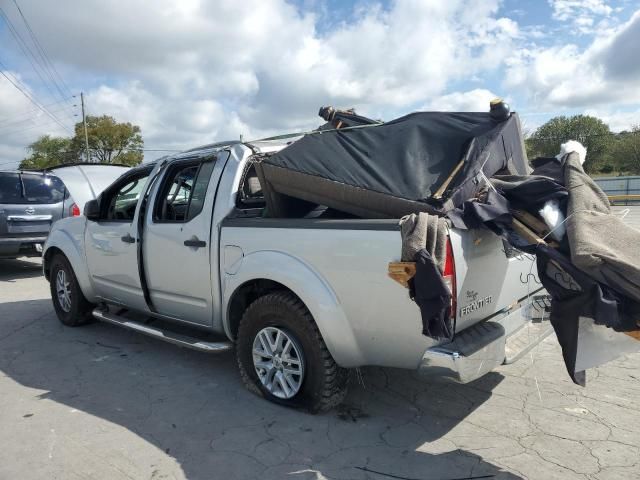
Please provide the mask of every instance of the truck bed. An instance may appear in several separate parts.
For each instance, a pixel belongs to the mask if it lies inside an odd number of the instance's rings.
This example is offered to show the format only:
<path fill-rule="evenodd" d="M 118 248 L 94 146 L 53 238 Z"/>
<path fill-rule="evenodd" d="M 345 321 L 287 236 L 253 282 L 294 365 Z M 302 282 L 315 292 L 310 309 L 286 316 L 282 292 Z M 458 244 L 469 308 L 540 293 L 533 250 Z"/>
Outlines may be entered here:
<path fill-rule="evenodd" d="M 400 260 L 401 238 L 397 220 L 367 220 L 229 218 L 223 222 L 220 243 L 223 253 L 226 245 L 240 247 L 245 258 L 261 251 L 276 251 L 294 257 L 310 268 L 333 290 L 350 323 L 365 364 L 404 368 L 417 368 L 425 351 L 439 343 L 423 335 L 419 308 L 409 297 L 407 290 L 387 276 L 387 263 Z M 535 280 L 535 267 L 533 257 L 509 256 L 500 238 L 488 231 L 466 231 L 452 229 L 450 233 L 456 268 L 457 298 L 457 317 L 456 330 L 459 332 L 489 317 L 500 318 L 499 314 L 541 288 Z"/>

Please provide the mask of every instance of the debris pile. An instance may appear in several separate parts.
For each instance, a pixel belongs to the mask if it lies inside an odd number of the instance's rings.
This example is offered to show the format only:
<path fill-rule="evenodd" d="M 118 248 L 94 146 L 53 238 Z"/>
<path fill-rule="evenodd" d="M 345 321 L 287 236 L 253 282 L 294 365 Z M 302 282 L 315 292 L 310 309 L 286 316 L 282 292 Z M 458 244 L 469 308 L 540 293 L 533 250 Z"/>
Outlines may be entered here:
<path fill-rule="evenodd" d="M 255 167 L 265 195 L 267 217 L 302 217 L 322 206 L 321 217 L 402 218 L 403 262 L 417 262 L 410 270 L 408 285 L 422 312 L 424 335 L 452 340 L 454 333 L 443 276 L 445 268 L 443 243 L 437 239 L 451 226 L 462 229 L 488 228 L 518 250 L 536 255 L 538 277 L 552 297 L 551 321 L 561 345 L 567 369 L 573 381 L 584 386 L 584 370 L 639 347 L 640 313 L 640 233 L 612 214 L 607 197 L 581 167 L 587 151 L 577 142 L 566 143 L 557 157 L 536 159 L 528 165 L 518 118 L 503 101 L 493 101 L 490 112 L 418 112 L 385 123 L 325 106 L 318 112 L 328 123 L 277 153 L 261 158 Z M 409 239 L 420 238 L 422 248 L 411 247 L 412 255 L 406 255 Z M 397 265 L 394 274 L 401 278 L 406 265 Z M 632 332 L 625 336 L 615 332 Z"/>

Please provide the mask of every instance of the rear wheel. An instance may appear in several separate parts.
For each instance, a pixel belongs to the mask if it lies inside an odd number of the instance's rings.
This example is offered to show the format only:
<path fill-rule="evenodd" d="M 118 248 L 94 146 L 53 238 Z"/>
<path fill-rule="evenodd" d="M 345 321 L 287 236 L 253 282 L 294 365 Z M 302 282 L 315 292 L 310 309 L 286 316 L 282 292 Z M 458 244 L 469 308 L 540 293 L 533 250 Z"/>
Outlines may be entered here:
<path fill-rule="evenodd" d="M 83 325 L 93 320 L 92 311 L 94 307 L 84 296 L 80 288 L 73 270 L 65 256 L 57 254 L 53 259 L 51 263 L 50 276 L 50 287 L 51 295 L 55 311 L 59 320 L 65 325 L 70 326 L 78 326 Z"/>
<path fill-rule="evenodd" d="M 266 294 L 252 303 L 245 312 L 239 326 L 236 351 L 241 376 L 248 389 L 275 403 L 295 407 L 305 408 L 312 412 L 325 411 L 339 404 L 345 397 L 349 371 L 338 366 L 330 354 L 310 313 L 298 298 L 287 292 Z"/>

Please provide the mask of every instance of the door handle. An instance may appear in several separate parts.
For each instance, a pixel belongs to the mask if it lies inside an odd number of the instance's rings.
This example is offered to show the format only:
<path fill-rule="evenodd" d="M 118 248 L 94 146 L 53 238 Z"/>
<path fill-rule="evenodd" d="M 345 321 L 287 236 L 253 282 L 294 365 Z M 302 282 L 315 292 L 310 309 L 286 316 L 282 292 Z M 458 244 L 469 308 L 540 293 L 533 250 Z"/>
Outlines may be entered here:
<path fill-rule="evenodd" d="M 193 237 L 192 239 L 186 240 L 184 241 L 184 245 L 189 247 L 193 247 L 197 248 L 204 247 L 206 246 L 206 242 L 198 239 L 197 237 Z"/>
<path fill-rule="evenodd" d="M 126 243 L 135 243 L 136 240 L 128 233 L 127 235 L 121 237 L 121 240 Z"/>

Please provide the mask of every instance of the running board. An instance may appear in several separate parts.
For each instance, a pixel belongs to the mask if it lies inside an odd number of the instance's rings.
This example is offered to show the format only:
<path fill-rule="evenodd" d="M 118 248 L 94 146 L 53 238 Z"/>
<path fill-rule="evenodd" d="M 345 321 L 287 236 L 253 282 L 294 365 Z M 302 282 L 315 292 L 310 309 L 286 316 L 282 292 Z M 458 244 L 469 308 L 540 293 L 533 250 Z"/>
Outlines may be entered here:
<path fill-rule="evenodd" d="M 98 320 L 122 327 L 180 346 L 208 353 L 220 353 L 230 350 L 234 347 L 231 342 L 213 342 L 205 341 L 192 337 L 165 330 L 158 329 L 133 320 L 104 311 L 96 307 L 91 314 Z"/>

